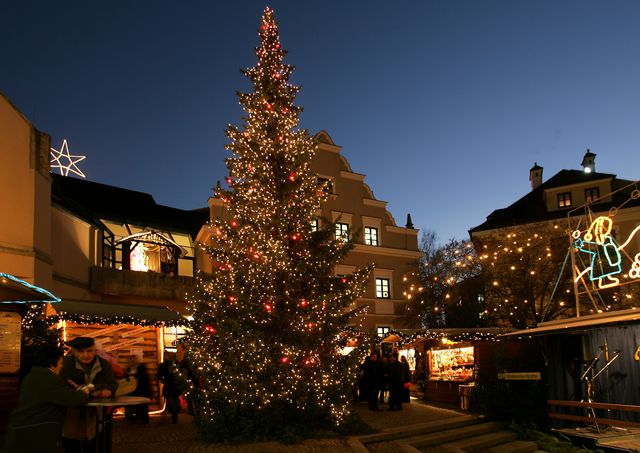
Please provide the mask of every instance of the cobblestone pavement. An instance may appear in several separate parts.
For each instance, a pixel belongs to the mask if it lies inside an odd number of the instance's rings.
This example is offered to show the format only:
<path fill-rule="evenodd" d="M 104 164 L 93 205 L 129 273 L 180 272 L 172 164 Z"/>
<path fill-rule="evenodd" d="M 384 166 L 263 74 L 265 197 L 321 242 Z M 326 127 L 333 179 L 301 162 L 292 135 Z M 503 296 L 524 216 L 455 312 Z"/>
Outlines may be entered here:
<path fill-rule="evenodd" d="M 191 417 L 180 413 L 178 424 L 171 424 L 169 416 L 151 416 L 149 425 L 135 424 L 122 418 L 115 418 L 113 430 L 113 453 L 174 453 L 213 453 L 309 453 L 342 452 L 349 453 L 353 451 L 344 438 L 310 439 L 300 443 L 289 445 L 273 442 L 264 442 L 245 444 L 204 443 L 200 441 Z M 416 402 L 403 405 L 403 410 L 391 412 L 386 410 L 386 405 L 381 405 L 381 410 L 377 412 L 367 410 L 366 402 L 357 404 L 352 407 L 368 425 L 378 430 L 392 427 L 409 425 L 459 415 L 456 411 L 429 406 Z M 372 451 L 383 453 L 392 450 L 384 443 L 370 445 Z"/>

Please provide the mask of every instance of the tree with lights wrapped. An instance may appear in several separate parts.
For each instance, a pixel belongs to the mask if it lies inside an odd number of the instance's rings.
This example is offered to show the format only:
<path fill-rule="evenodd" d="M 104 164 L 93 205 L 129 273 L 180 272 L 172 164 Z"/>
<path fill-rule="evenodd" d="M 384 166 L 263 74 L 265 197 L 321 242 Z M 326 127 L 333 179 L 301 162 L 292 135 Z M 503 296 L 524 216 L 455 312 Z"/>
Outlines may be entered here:
<path fill-rule="evenodd" d="M 532 224 L 522 226 L 500 235 L 490 235 L 474 238 L 474 243 L 482 266 L 485 291 L 486 316 L 499 325 L 505 325 L 521 329 L 534 327 L 539 323 L 551 320 L 564 315 L 570 311 L 574 299 L 571 278 L 571 266 L 568 253 L 568 241 L 566 233 L 560 226 L 551 224 Z"/>
<path fill-rule="evenodd" d="M 198 405 L 196 421 L 204 438 L 210 440 L 253 439 L 282 437 L 342 424 L 349 414 L 348 405 L 355 372 L 354 358 L 338 353 L 348 340 L 344 330 L 355 311 L 348 311 L 368 281 L 370 269 L 366 267 L 347 276 L 333 277 L 333 267 L 353 248 L 353 237 L 336 237 L 335 224 L 324 221 L 320 229 L 314 227 L 317 212 L 327 196 L 327 187 L 319 183 L 309 167 L 317 146 L 306 130 L 297 129 L 301 108 L 292 104 L 300 87 L 288 83 L 293 66 L 282 63 L 286 53 L 281 47 L 273 11 L 266 8 L 259 31 L 260 45 L 256 50 L 258 62 L 255 67 L 242 71 L 253 83 L 253 92 L 237 94 L 246 114 L 242 129 L 229 124 L 226 133 L 231 142 L 227 147 L 234 155 L 227 159 L 229 189 L 216 188 L 216 195 L 225 205 L 225 219 L 211 221 L 212 244 L 202 247 L 214 264 L 214 272 L 198 274 L 196 287 L 189 301 L 193 330 L 187 337 L 190 359 L 201 379 L 195 397 Z"/>

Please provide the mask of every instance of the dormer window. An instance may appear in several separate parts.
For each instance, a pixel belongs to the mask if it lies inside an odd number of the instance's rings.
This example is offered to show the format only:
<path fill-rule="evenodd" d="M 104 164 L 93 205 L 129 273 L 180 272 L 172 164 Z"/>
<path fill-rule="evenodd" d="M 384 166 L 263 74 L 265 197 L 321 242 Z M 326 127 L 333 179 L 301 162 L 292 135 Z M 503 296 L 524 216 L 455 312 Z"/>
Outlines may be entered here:
<path fill-rule="evenodd" d="M 598 187 L 595 187 L 591 188 L 585 189 L 585 202 L 587 203 L 591 203 L 597 200 L 600 196 Z"/>
<path fill-rule="evenodd" d="M 559 193 L 557 197 L 558 201 L 558 208 L 564 208 L 571 207 L 572 203 L 571 192 L 565 192 L 563 193 Z"/>

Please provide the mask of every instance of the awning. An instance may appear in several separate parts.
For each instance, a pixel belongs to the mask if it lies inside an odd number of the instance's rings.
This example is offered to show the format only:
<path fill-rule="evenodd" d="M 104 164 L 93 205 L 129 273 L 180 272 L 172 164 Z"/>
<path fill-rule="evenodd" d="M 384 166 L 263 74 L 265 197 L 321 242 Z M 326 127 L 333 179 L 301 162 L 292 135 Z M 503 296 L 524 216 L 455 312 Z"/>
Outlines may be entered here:
<path fill-rule="evenodd" d="M 584 331 L 610 324 L 636 322 L 640 322 L 640 310 L 636 309 L 630 309 L 611 312 L 607 312 L 591 315 L 557 320 L 541 323 L 535 328 L 516 331 L 500 335 L 500 337 L 512 337 L 522 338 L 545 335 L 551 335 L 567 333 L 575 333 L 579 331 Z"/>
<path fill-rule="evenodd" d="M 189 324 L 187 320 L 180 314 L 165 307 L 91 302 L 64 300 L 54 305 L 57 315 L 60 320 L 72 321 L 84 324 L 119 324 L 123 323 L 139 325 L 153 325 L 157 326 L 166 325 L 172 326 Z"/>
<path fill-rule="evenodd" d="M 60 299 L 48 291 L 40 287 L 31 284 L 9 274 L 0 272 L 0 303 L 30 303 L 47 302 L 52 303 L 59 302 Z"/>

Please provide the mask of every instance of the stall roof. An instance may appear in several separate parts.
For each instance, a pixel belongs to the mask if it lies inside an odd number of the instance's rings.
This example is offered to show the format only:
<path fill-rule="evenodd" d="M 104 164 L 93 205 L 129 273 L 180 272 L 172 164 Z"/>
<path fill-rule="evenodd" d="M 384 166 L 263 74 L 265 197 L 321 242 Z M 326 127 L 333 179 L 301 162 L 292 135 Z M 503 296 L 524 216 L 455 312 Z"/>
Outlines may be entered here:
<path fill-rule="evenodd" d="M 559 334 L 586 330 L 610 324 L 636 322 L 640 321 L 640 310 L 636 309 L 628 309 L 619 311 L 599 313 L 599 314 L 557 320 L 541 323 L 535 328 L 516 331 L 500 335 L 500 337 L 528 337 Z"/>
<path fill-rule="evenodd" d="M 150 324 L 165 324 L 174 325 L 187 323 L 186 319 L 180 314 L 165 307 L 138 305 L 103 303 L 67 300 L 63 300 L 54 306 L 55 310 L 62 319 L 73 321 L 110 324 L 117 323 Z"/>
<path fill-rule="evenodd" d="M 24 281 L 12 275 L 0 272 L 0 303 L 29 303 L 44 302 L 55 303 L 60 301 L 60 299 L 47 290 Z"/>

